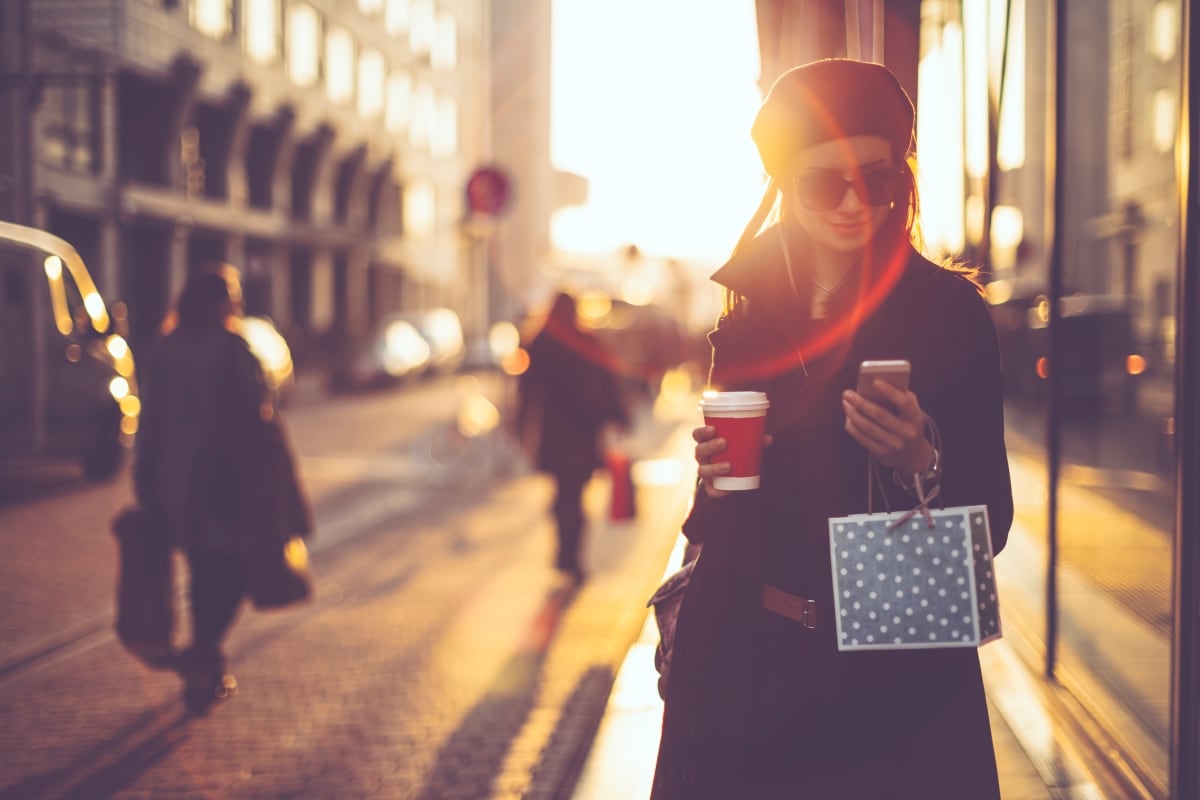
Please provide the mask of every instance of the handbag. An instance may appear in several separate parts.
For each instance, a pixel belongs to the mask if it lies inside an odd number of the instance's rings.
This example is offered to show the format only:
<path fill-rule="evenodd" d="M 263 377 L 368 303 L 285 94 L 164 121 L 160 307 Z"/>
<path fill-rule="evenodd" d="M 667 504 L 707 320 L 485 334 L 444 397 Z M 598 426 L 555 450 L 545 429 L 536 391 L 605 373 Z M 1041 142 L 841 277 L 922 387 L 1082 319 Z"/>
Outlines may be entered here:
<path fill-rule="evenodd" d="M 161 526 L 152 515 L 138 505 L 124 507 L 112 520 L 112 531 L 118 542 L 119 570 L 117 585 L 115 629 L 119 640 L 128 651 L 146 665 L 155 669 L 170 669 L 174 660 L 174 602 L 171 546 Z"/>
<path fill-rule="evenodd" d="M 605 453 L 606 466 L 610 476 L 611 488 L 608 518 L 613 521 L 625 521 L 633 519 L 636 515 L 636 489 L 632 476 L 632 466 L 630 458 L 623 450 L 612 448 Z"/>
<path fill-rule="evenodd" d="M 313 586 L 307 550 L 304 540 L 295 535 L 282 544 L 271 547 L 265 546 L 249 560 L 247 580 L 250 598 L 257 609 L 271 609 L 287 607 L 311 599 Z"/>
<path fill-rule="evenodd" d="M 876 461 L 868 460 L 868 513 L 829 518 L 830 553 L 834 590 L 834 607 L 839 651 L 976 647 L 1001 636 L 1000 616 L 987 509 L 984 505 L 931 508 L 929 503 L 938 495 L 940 486 L 926 494 L 920 481 L 916 482 L 919 505 L 905 511 L 872 513 L 873 487 L 880 481 Z"/>
<path fill-rule="evenodd" d="M 673 649 L 677 617 L 697 559 L 692 559 L 667 578 L 663 582 L 647 602 L 647 607 L 653 608 L 660 637 L 655 653 L 654 663 L 659 675 L 657 687 L 660 698 L 665 700 Z"/>

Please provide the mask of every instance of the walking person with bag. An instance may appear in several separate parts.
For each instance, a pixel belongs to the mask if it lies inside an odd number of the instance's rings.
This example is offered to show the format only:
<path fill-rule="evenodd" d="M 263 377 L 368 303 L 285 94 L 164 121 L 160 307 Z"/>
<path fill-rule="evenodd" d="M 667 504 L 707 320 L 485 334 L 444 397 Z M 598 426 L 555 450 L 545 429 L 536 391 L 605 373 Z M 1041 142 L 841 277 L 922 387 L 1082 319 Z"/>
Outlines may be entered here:
<path fill-rule="evenodd" d="M 699 551 L 674 622 L 662 733 L 652 796 L 655 800 L 710 798 L 973 798 L 999 798 L 998 779 L 978 655 L 973 647 L 840 651 L 836 633 L 828 520 L 871 511 L 867 477 L 873 469 L 882 476 L 883 507 L 908 510 L 934 495 L 946 505 L 987 505 L 993 551 L 1003 548 L 1012 519 L 1012 496 L 1005 449 L 999 354 L 995 330 L 974 271 L 931 262 L 919 252 L 917 191 L 912 162 L 915 108 L 894 75 L 880 64 L 832 58 L 793 68 L 776 80 L 750 128 L 769 179 L 763 199 L 728 262 L 712 278 L 726 290 L 726 306 L 711 340 L 711 390 L 766 392 L 769 401 L 759 489 L 717 491 L 712 479 L 729 473 L 724 440 L 708 425 L 693 431 L 700 486 L 682 531 Z M 876 401 L 858 393 L 859 365 L 868 360 L 908 360 L 912 375 L 907 391 L 875 380 Z"/>
<path fill-rule="evenodd" d="M 176 666 L 184 681 L 184 702 L 192 713 L 205 713 L 213 703 L 236 694 L 237 681 L 227 669 L 224 642 L 251 588 L 265 551 L 281 553 L 287 537 L 311 532 L 311 516 L 260 364 L 236 329 L 241 307 L 240 285 L 234 267 L 216 264 L 190 275 L 155 345 L 143 377 L 143 401 L 133 473 L 137 502 L 173 547 L 181 549 L 188 563 L 192 644 L 177 655 Z"/>
<path fill-rule="evenodd" d="M 516 426 L 523 445 L 538 470 L 548 473 L 554 479 L 555 491 L 552 508 L 556 529 L 556 567 L 577 582 L 584 580 L 582 553 L 585 522 L 583 492 L 594 471 L 603 463 L 600 447 L 601 432 L 610 426 L 627 430 L 630 420 L 619 390 L 613 357 L 595 337 L 578 326 L 576 300 L 566 292 L 558 293 L 545 323 L 528 347 L 529 367 L 519 378 Z"/>

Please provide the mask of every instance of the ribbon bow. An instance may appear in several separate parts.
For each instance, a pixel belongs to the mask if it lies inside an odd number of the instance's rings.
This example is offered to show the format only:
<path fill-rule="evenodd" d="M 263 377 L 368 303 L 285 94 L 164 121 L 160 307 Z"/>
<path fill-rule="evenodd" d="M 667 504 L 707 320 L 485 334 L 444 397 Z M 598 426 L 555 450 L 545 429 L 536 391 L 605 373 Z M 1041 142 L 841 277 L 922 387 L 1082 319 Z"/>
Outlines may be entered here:
<path fill-rule="evenodd" d="M 888 525 L 888 529 L 893 530 L 911 518 L 919 512 L 925 520 L 929 528 L 934 528 L 935 526 L 928 504 L 940 493 L 940 485 L 935 485 L 929 495 L 925 494 L 922 481 L 918 477 L 914 482 L 919 503 Z"/>

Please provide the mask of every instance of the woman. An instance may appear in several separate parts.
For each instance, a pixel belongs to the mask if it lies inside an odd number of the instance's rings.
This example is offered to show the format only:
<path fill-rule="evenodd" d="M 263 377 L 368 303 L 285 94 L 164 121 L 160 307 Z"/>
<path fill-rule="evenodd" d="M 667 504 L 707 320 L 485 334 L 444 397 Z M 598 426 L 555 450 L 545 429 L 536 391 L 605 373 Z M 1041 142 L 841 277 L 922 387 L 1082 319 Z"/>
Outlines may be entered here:
<path fill-rule="evenodd" d="M 240 609 L 247 589 L 246 562 L 257 554 L 268 531 L 288 526 L 290 533 L 307 534 L 310 522 L 298 485 L 289 500 L 283 500 L 269 458 L 270 425 L 274 424 L 270 394 L 260 365 L 242 337 L 235 333 L 241 298 L 235 270 L 225 264 L 191 274 L 164 328 L 165 336 L 158 341 L 144 377 L 143 406 L 137 440 L 134 480 L 139 503 L 164 529 L 172 544 L 182 550 L 188 562 L 192 643 L 176 660 L 185 684 L 183 697 L 190 712 L 203 714 L 214 702 L 236 694 L 237 681 L 227 670 L 223 643 Z M 285 525 L 279 525 L 280 507 L 286 502 L 295 511 Z"/>
<path fill-rule="evenodd" d="M 994 550 L 1002 549 L 1011 522 L 1012 502 L 1004 442 L 999 357 L 994 329 L 972 272 L 930 263 L 914 248 L 918 201 L 911 167 L 914 106 L 891 72 L 879 65 L 837 58 L 795 68 L 778 79 L 760 108 L 751 130 L 769 179 L 766 195 L 729 262 L 713 276 L 727 291 L 726 310 L 711 337 L 711 389 L 767 391 L 770 401 L 760 489 L 733 493 L 715 490 L 710 482 L 730 468 L 711 426 L 694 430 L 700 486 L 683 531 L 700 552 L 677 623 L 653 798 L 987 798 L 1000 796 L 978 656 L 973 649 L 843 652 L 836 650 L 827 519 L 867 511 L 868 456 L 881 466 L 889 508 L 910 508 L 936 485 L 945 505 L 987 504 Z M 887 403 L 873 403 L 854 391 L 860 361 L 905 358 L 913 365 L 909 392 L 876 383 Z M 815 620 L 798 620 L 763 607 L 764 586 L 814 601 Z M 941 433 L 940 451 L 927 436 L 927 416 Z M 778 220 L 763 230 L 768 215 L 776 206 Z"/>

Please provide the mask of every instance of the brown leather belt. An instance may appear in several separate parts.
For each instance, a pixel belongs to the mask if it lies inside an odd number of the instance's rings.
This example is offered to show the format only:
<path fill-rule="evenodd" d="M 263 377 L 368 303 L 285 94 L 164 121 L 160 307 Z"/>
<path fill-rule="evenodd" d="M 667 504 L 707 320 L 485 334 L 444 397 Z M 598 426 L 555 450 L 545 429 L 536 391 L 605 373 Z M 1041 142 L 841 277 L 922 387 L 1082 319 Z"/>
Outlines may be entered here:
<path fill-rule="evenodd" d="M 816 604 L 813 600 L 789 593 L 769 585 L 764 585 L 762 593 L 762 605 L 764 609 L 801 623 L 806 629 L 816 629 Z"/>

